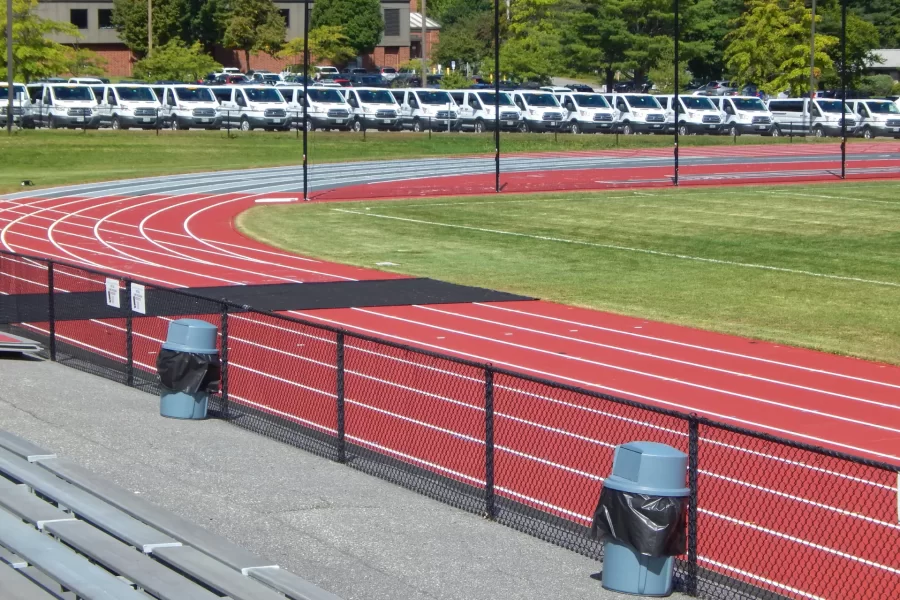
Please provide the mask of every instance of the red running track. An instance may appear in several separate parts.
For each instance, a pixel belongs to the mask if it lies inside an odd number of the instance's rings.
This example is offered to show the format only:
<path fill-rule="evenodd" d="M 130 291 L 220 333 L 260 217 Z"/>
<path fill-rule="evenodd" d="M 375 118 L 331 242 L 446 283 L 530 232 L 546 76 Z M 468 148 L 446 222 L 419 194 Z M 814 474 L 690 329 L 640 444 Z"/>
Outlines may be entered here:
<path fill-rule="evenodd" d="M 301 313 L 305 318 L 650 403 L 900 464 L 899 368 L 542 302 L 514 303 L 347 309 Z M 797 598 L 873 597 L 859 594 L 859 581 L 900 596 L 896 477 L 893 473 L 794 450 L 705 427 L 701 432 L 700 557 L 703 566 Z M 271 282 L 382 278 L 385 274 L 297 257 L 244 239 L 232 227 L 233 216 L 253 203 L 253 197 L 184 196 L 176 198 L 36 199 L 0 203 L 0 240 L 7 248 L 123 273 L 164 286 L 200 286 Z M 687 449 L 684 422 L 548 387 L 497 377 L 497 493 L 586 525 L 616 444 L 633 439 L 651 439 Z M 349 440 L 476 486 L 484 486 L 482 373 L 449 361 L 414 357 L 374 343 L 354 340 L 347 347 L 347 413 Z M 334 432 L 334 339 L 313 328 L 261 317 L 233 316 L 231 330 L 232 397 L 328 432 Z M 124 357 L 123 320 L 59 323 L 60 338 L 115 359 Z M 151 371 L 168 319 L 136 318 L 136 367 Z M 0 291 L 9 294 L 47 291 L 42 268 L 20 261 L 3 269 Z M 60 266 L 56 274 L 59 291 L 98 291 L 103 279 Z"/>

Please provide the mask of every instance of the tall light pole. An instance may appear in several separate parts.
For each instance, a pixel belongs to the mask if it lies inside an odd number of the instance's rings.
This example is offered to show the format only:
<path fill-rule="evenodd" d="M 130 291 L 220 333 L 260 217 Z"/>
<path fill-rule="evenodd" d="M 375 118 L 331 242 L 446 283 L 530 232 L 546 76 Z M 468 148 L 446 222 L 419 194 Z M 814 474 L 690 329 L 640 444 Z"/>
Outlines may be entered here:
<path fill-rule="evenodd" d="M 809 97 L 811 101 L 809 108 L 809 118 L 810 134 L 812 127 L 812 99 L 815 98 L 816 93 L 815 70 L 815 47 L 816 13 L 816 0 L 811 0 L 811 13 L 812 17 L 811 24 L 810 49 L 810 90 Z"/>
<path fill-rule="evenodd" d="M 303 197 L 304 201 L 308 201 L 308 130 L 309 126 L 308 119 L 308 86 L 309 64 L 310 61 L 308 39 L 309 35 L 309 0 L 304 0 L 304 16 L 303 35 L 304 39 L 303 96 L 303 120 L 302 124 L 303 130 Z"/>
<path fill-rule="evenodd" d="M 500 113 L 500 50 L 499 45 L 500 41 L 499 32 L 499 0 L 494 0 L 494 72 L 495 114 L 494 133 L 495 145 L 495 192 L 500 193 L 500 132 L 501 128 Z"/>
<path fill-rule="evenodd" d="M 147 54 L 150 55 L 152 51 L 153 42 L 152 27 L 152 0 L 147 0 L 147 25 L 148 33 L 147 31 L 148 39 L 147 37 L 148 49 Z"/>
<path fill-rule="evenodd" d="M 6 21 L 7 63 L 7 79 L 8 83 L 7 96 L 7 129 L 8 135 L 12 135 L 14 96 L 14 61 L 13 54 L 12 25 L 13 19 L 12 0 L 6 0 L 6 11 L 7 17 Z"/>
<path fill-rule="evenodd" d="M 426 88 L 427 86 L 427 69 L 426 65 L 427 55 L 427 38 L 426 13 L 426 0 L 421 0 L 421 16 L 422 20 L 421 31 L 422 40 L 421 44 L 422 64 L 422 72 L 421 87 Z"/>

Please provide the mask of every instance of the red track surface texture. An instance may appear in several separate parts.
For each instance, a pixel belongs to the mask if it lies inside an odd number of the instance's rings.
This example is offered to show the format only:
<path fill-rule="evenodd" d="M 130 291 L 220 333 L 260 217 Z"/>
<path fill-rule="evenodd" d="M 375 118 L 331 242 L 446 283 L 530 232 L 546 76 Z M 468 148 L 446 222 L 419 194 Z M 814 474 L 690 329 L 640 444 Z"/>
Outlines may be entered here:
<path fill-rule="evenodd" d="M 900 368 L 538 301 L 501 303 L 323 310 L 298 313 L 303 318 L 578 386 L 900 465 Z M 896 474 L 707 428 L 701 430 L 699 552 L 702 566 L 795 598 L 861 598 L 859 583 L 900 596 L 900 538 Z M 295 256 L 251 241 L 234 231 L 233 217 L 253 204 L 253 196 L 203 196 L 0 200 L 0 247 L 118 272 L 164 287 L 181 287 L 386 278 L 387 274 Z M 652 439 L 687 449 L 685 422 L 499 375 L 495 383 L 497 493 L 586 526 L 616 445 L 634 439 Z M 446 360 L 417 357 L 375 343 L 349 339 L 346 350 L 347 438 L 355 443 L 477 486 L 484 486 L 483 373 Z M 230 327 L 231 397 L 327 432 L 335 431 L 335 336 L 304 326 L 256 316 L 234 315 Z M 118 360 L 124 356 L 123 320 L 58 323 L 59 339 Z M 46 292 L 46 270 L 27 261 L 3 259 L 2 294 Z M 135 366 L 150 372 L 170 318 L 135 318 Z M 60 266 L 54 275 L 60 292 L 103 290 L 103 278 Z M 429 182 L 405 184 L 433 190 Z"/>

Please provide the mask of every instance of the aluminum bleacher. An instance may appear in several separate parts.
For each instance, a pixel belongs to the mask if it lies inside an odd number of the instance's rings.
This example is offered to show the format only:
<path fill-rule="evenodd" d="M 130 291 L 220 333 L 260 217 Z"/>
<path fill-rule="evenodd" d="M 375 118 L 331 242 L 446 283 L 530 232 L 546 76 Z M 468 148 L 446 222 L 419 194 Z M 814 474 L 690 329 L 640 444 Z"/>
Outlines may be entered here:
<path fill-rule="evenodd" d="M 223 597 L 239 600 L 340 600 L 337 596 L 324 590 L 237 545 L 159 507 L 98 476 L 19 437 L 0 431 L 0 596 L 5 600 L 81 599 L 88 600 L 216 600 Z"/>

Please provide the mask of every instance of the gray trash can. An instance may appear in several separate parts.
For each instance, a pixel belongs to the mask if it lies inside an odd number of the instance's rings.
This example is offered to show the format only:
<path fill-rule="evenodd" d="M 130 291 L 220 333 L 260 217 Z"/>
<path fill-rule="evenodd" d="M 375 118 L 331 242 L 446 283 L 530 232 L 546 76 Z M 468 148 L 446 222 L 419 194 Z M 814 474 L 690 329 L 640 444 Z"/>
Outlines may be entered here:
<path fill-rule="evenodd" d="M 687 455 L 667 445 L 650 442 L 632 442 L 616 447 L 612 474 L 605 479 L 594 518 L 593 531 L 604 535 L 603 587 L 612 591 L 647 596 L 669 596 L 673 590 L 674 556 L 685 553 L 686 504 L 691 491 L 685 486 L 688 460 Z"/>
<path fill-rule="evenodd" d="M 217 391 L 220 374 L 219 354 L 216 348 L 217 328 L 208 322 L 196 319 L 179 319 L 169 323 L 166 342 L 164 343 L 157 359 L 157 367 L 160 378 L 160 414 L 165 417 L 184 419 L 206 419 L 209 393 Z"/>

